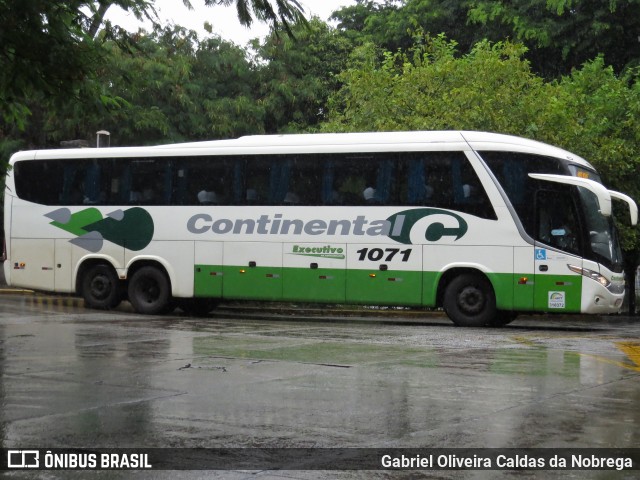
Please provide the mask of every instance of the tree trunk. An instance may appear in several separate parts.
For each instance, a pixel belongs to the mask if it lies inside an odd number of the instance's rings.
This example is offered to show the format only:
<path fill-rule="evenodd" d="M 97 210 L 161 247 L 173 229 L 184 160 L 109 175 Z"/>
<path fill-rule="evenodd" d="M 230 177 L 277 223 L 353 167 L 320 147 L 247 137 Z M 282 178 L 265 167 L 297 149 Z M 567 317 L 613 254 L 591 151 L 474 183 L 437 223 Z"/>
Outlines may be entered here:
<path fill-rule="evenodd" d="M 98 32 L 100 27 L 103 23 L 104 17 L 111 4 L 107 2 L 100 2 L 99 8 L 92 18 L 91 24 L 89 28 L 88 34 L 94 39 Z"/>

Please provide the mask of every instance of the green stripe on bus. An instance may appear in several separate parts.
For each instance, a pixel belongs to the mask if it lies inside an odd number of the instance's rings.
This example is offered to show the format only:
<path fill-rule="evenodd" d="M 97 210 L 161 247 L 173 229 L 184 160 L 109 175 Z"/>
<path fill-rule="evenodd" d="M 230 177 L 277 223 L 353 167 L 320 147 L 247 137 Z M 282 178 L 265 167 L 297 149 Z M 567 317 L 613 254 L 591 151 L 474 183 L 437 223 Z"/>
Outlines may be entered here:
<path fill-rule="evenodd" d="M 438 285 L 442 277 L 442 272 L 426 272 L 390 270 L 386 271 L 362 269 L 326 269 L 205 265 L 196 265 L 194 276 L 194 296 L 236 299 L 300 301 L 324 303 L 352 303 L 386 305 L 398 305 L 436 307 Z M 505 273 L 488 273 L 488 277 L 495 291 L 497 308 L 501 310 L 532 311 L 554 311 L 579 312 L 581 307 L 582 278 L 578 276 L 552 275 L 536 275 L 534 284 L 533 275 Z M 564 292 L 559 295 L 560 301 L 554 302 L 549 299 L 557 292 Z"/>
<path fill-rule="evenodd" d="M 536 311 L 577 313 L 581 312 L 582 282 L 583 277 L 579 275 L 536 275 L 536 282 L 534 302 L 534 308 Z M 554 296 L 559 299 L 554 301 Z"/>

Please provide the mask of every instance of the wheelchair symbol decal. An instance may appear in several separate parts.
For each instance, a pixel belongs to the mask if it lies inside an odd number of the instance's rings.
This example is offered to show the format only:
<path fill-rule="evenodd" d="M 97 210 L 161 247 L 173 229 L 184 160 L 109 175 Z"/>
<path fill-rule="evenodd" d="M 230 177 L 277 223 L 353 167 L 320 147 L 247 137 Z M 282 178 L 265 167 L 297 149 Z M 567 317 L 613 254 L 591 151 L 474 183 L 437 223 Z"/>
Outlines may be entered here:
<path fill-rule="evenodd" d="M 544 249 L 535 249 L 535 259 L 538 260 L 546 260 L 546 250 Z"/>

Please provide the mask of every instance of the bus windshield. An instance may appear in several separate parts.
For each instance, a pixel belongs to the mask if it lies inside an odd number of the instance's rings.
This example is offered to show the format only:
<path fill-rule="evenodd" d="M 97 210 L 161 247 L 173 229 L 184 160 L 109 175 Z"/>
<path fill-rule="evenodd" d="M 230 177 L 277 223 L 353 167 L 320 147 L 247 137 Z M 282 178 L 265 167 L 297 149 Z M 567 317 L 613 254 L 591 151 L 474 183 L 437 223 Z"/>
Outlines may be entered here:
<path fill-rule="evenodd" d="M 480 154 L 492 171 L 508 197 L 526 233 L 535 240 L 595 261 L 616 272 L 622 272 L 622 256 L 617 234 L 611 217 L 606 217 L 601 214 L 596 196 L 585 188 L 554 185 L 529 178 L 528 173 L 568 174 L 601 182 L 597 172 L 573 165 L 564 166 L 560 159 L 524 153 L 487 151 Z M 542 191 L 550 191 L 550 207 L 557 215 L 563 212 L 569 212 L 577 207 L 572 204 L 578 204 L 575 214 L 579 216 L 583 231 L 579 239 L 575 237 L 570 247 L 561 245 L 549 240 L 535 220 L 533 205 L 537 205 L 538 209 L 545 205 L 542 198 L 538 193 Z"/>
<path fill-rule="evenodd" d="M 579 195 L 581 200 L 580 203 L 589 237 L 588 245 L 591 251 L 591 255 L 587 255 L 610 269 L 614 271 L 621 271 L 622 267 L 622 253 L 620 247 L 616 230 L 611 216 L 607 217 L 600 214 L 599 207 L 596 197 L 593 193 L 583 187 L 578 187 Z"/>

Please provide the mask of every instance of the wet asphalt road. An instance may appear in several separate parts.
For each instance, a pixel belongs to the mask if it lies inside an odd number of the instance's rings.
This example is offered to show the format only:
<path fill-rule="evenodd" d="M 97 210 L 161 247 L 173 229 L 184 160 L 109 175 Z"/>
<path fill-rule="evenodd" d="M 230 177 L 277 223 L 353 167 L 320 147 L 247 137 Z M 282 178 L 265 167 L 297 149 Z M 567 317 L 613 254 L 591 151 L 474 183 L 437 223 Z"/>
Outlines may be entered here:
<path fill-rule="evenodd" d="M 59 306 L 34 295 L 1 295 L 0 300 L 1 433 L 4 448 L 107 447 L 403 447 L 430 448 L 457 447 L 640 447 L 640 324 L 637 319 L 621 317 L 560 318 L 526 317 L 503 329 L 457 329 L 444 317 L 417 312 L 362 312 L 350 315 L 287 311 L 272 315 L 266 306 L 250 312 L 224 308 L 204 320 L 175 314 L 159 317 L 140 316 L 123 309 L 113 312 L 86 311 L 77 300 L 59 301 Z M 45 472 L 15 473 L 11 478 L 385 478 L 385 472 L 191 472 Z M 435 472 L 426 478 L 499 478 L 511 475 L 504 472 Z M 564 472 L 568 478 L 638 478 L 609 472 L 573 472 Z M 415 472 L 395 473 L 393 478 L 418 478 Z M 517 477 L 550 478 L 549 474 L 527 475 L 521 472 Z"/>

